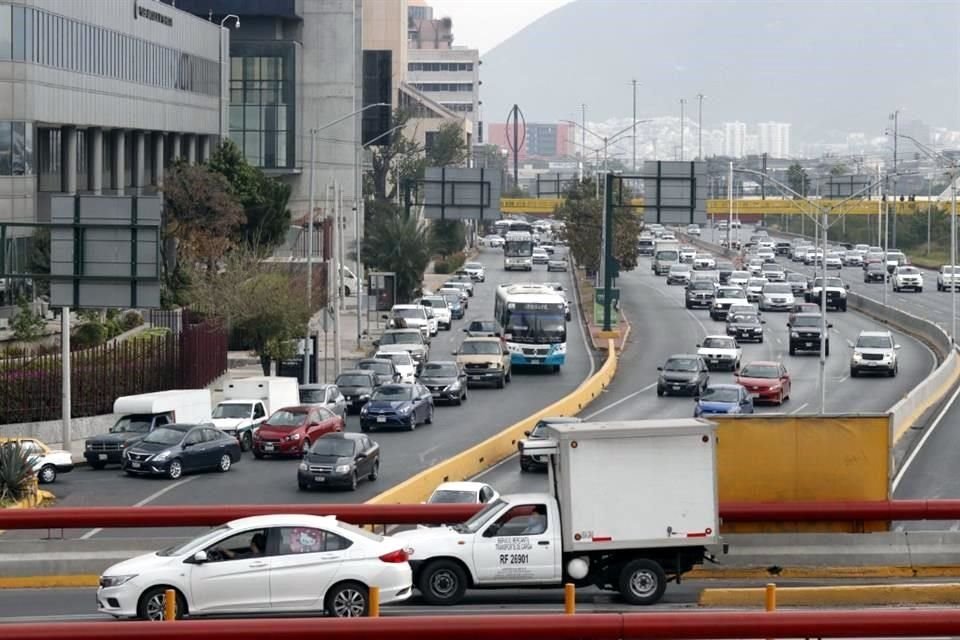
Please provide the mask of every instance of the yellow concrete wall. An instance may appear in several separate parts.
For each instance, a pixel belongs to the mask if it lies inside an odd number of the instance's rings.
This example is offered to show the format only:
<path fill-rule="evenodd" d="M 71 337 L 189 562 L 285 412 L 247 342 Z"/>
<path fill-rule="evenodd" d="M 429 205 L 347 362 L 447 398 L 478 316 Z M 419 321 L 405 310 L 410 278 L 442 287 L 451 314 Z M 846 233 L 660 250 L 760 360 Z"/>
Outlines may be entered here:
<path fill-rule="evenodd" d="M 468 480 L 484 470 L 505 459 L 517 451 L 517 442 L 524 437 L 524 432 L 531 429 L 542 417 L 576 415 L 596 398 L 611 383 L 617 367 L 617 353 L 612 341 L 607 350 L 608 355 L 604 365 L 592 376 L 569 395 L 528 417 L 508 427 L 498 434 L 414 476 L 369 500 L 367 504 L 415 504 L 426 500 L 438 485 L 444 482 Z"/>
<path fill-rule="evenodd" d="M 720 502 L 781 502 L 883 500 L 888 499 L 891 458 L 890 451 L 890 418 L 886 415 L 815 416 L 777 416 L 715 417 L 718 424 L 718 481 Z M 885 530 L 885 523 L 783 523 L 731 524 L 724 527 L 725 532 L 770 531 L 838 531 Z"/>

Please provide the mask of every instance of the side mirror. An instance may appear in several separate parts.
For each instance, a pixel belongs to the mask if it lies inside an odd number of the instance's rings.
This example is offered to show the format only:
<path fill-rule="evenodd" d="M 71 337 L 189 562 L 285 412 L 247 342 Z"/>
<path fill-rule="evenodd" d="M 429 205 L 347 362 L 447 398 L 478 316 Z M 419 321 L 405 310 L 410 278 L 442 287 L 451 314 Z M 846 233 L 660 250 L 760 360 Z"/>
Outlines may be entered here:
<path fill-rule="evenodd" d="M 523 432 L 526 437 L 530 437 L 531 433 L 531 431 L 530 430 L 527 430 Z"/>
<path fill-rule="evenodd" d="M 362 452 L 361 452 L 357 454 L 355 459 L 359 461 L 362 460 L 366 459 L 367 457 L 366 453 Z"/>
<path fill-rule="evenodd" d="M 897 350 L 901 349 L 901 345 L 897 344 L 895 344 L 894 347 L 895 350 Z"/>
<path fill-rule="evenodd" d="M 206 551 L 201 550 L 196 552 L 192 558 L 193 562 L 197 564 L 201 564 L 205 563 L 209 560 L 208 555 Z"/>
<path fill-rule="evenodd" d="M 464 332 L 468 332 L 468 328 L 467 327 L 463 327 L 465 328 L 462 328 L 463 333 Z"/>
<path fill-rule="evenodd" d="M 663 367 L 662 366 L 658 366 L 657 369 L 659 371 L 663 371 Z"/>
<path fill-rule="evenodd" d="M 380 345 L 380 341 L 381 340 L 377 339 L 371 342 L 374 347 L 379 347 Z"/>
<path fill-rule="evenodd" d="M 850 289 L 850 285 L 849 284 L 845 284 L 845 289 L 848 290 Z"/>
<path fill-rule="evenodd" d="M 458 355 L 458 351 L 457 349 L 453 349 L 451 352 L 451 354 L 455 356 Z"/>
<path fill-rule="evenodd" d="M 702 347 L 701 346 L 701 344 L 697 343 L 696 346 L 698 348 Z"/>
<path fill-rule="evenodd" d="M 827 324 L 827 328 L 830 329 L 832 329 L 834 325 L 832 323 L 828 323 L 830 324 Z"/>
<path fill-rule="evenodd" d="M 788 321 L 786 324 L 787 327 L 790 328 L 791 328 L 792 325 L 791 322 Z"/>
<path fill-rule="evenodd" d="M 381 316 L 381 319 L 385 320 L 389 320 L 389 316 L 385 314 Z"/>

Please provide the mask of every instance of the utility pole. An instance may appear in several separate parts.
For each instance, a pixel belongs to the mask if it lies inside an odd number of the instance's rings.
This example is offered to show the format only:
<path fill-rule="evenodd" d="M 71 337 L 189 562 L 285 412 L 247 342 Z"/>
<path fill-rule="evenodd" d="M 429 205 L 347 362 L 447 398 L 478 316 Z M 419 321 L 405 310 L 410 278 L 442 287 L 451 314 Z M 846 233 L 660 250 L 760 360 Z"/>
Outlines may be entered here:
<path fill-rule="evenodd" d="M 892 240 L 894 248 L 897 248 L 897 222 L 896 209 L 897 187 L 898 155 L 898 140 L 899 136 L 898 131 L 899 109 L 896 109 L 891 116 L 894 122 L 894 140 L 893 163 L 893 178 L 892 199 L 894 203 L 894 211 L 892 233 Z"/>
<path fill-rule="evenodd" d="M 637 151 L 636 147 L 637 143 L 637 135 L 636 131 L 637 119 L 637 79 L 632 80 L 633 90 L 633 100 L 632 123 L 632 170 L 635 174 L 637 170 Z"/>
<path fill-rule="evenodd" d="M 702 108 L 705 95 L 701 93 L 697 94 L 698 100 L 698 149 L 697 160 L 703 160 L 702 149 Z"/>
<path fill-rule="evenodd" d="M 581 106 L 581 114 L 582 118 L 581 131 L 581 181 L 583 181 L 583 177 L 585 173 L 586 145 L 585 147 L 586 124 L 586 105 L 584 102 Z"/>
<path fill-rule="evenodd" d="M 315 143 L 316 137 L 315 132 L 310 130 L 310 160 L 309 183 L 307 258 L 306 286 L 307 290 L 307 308 L 311 318 L 313 317 L 312 296 L 313 257 L 314 249 L 313 245 L 314 229 L 313 223 L 315 206 Z M 309 372 L 311 347 L 311 330 L 308 322 L 304 345 L 303 364 L 303 384 L 310 384 Z"/>
<path fill-rule="evenodd" d="M 733 161 L 729 162 L 728 187 L 728 191 L 729 209 L 727 231 L 727 249 L 732 251 L 731 238 L 731 234 L 733 218 Z"/>
<path fill-rule="evenodd" d="M 341 319 L 340 306 L 343 278 L 341 272 L 343 267 L 340 261 L 341 237 L 340 225 L 342 192 L 340 184 L 336 183 L 332 185 L 333 193 L 333 206 L 334 214 L 333 237 L 333 255 L 335 286 L 334 285 L 335 299 L 333 306 L 334 316 L 333 332 L 334 336 L 334 378 L 340 374 L 341 368 L 341 331 L 340 323 Z"/>
<path fill-rule="evenodd" d="M 680 98 L 680 135 L 679 156 L 679 160 L 682 162 L 684 159 L 684 116 L 686 100 L 685 98 Z"/>

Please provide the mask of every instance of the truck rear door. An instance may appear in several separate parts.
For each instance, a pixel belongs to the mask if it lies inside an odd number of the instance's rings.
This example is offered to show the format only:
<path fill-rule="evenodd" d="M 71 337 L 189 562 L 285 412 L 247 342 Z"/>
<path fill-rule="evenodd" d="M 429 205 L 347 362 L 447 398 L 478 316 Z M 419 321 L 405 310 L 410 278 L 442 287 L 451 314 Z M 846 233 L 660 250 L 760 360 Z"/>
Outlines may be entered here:
<path fill-rule="evenodd" d="M 547 510 L 556 508 L 544 502 L 516 503 L 500 517 L 480 531 L 475 538 L 473 552 L 478 582 L 483 584 L 504 583 L 552 583 L 560 581 L 560 533 L 556 516 Z"/>

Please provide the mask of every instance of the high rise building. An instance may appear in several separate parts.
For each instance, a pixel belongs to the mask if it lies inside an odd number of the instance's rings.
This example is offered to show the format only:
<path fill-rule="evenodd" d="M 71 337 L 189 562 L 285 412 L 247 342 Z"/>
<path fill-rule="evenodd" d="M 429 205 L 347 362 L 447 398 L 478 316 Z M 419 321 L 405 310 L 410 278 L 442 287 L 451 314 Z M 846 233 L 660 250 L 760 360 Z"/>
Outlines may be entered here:
<path fill-rule="evenodd" d="M 744 157 L 745 153 L 746 133 L 746 127 L 745 123 L 739 122 L 724 123 L 724 156 L 736 158 Z"/>
<path fill-rule="evenodd" d="M 765 153 L 769 156 L 775 158 L 787 158 L 790 154 L 790 123 L 770 122 L 763 122 L 758 125 L 759 143 L 758 153 Z"/>
<path fill-rule="evenodd" d="M 573 125 L 566 123 L 531 123 L 527 122 L 524 130 L 521 125 L 520 134 L 523 144 L 518 152 L 518 158 L 522 160 L 528 158 L 553 159 L 569 157 L 573 155 Z M 505 149 L 509 149 L 508 137 L 512 137 L 512 123 L 508 125 L 503 123 L 491 123 L 488 127 L 488 143 L 497 145 Z"/>

